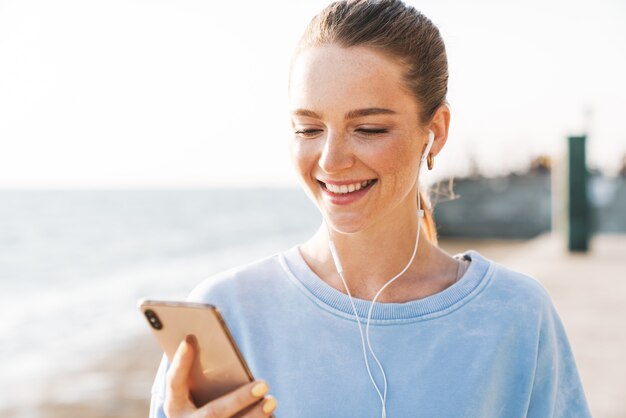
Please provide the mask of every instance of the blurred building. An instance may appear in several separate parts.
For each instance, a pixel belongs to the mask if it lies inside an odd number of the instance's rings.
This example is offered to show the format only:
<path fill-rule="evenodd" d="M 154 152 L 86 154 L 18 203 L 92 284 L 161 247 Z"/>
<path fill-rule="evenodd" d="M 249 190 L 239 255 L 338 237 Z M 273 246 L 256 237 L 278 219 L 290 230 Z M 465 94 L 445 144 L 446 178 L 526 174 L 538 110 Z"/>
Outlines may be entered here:
<path fill-rule="evenodd" d="M 522 239 L 531 238 L 553 229 L 552 203 L 551 159 L 546 156 L 540 156 L 531 162 L 526 173 L 512 173 L 506 176 L 491 178 L 475 173 L 470 177 L 453 179 L 433 185 L 431 189 L 431 196 L 438 233 L 442 237 L 487 238 Z M 591 207 L 591 220 L 593 233 L 626 233 L 626 157 L 620 177 L 608 177 L 595 170 L 590 172 L 588 188 L 588 196 Z"/>

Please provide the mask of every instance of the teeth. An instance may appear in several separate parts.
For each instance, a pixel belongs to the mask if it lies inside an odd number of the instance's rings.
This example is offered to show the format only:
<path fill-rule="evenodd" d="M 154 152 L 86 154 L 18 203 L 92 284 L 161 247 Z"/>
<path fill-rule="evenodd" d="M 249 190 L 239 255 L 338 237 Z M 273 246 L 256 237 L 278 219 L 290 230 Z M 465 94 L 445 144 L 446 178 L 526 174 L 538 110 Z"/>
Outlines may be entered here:
<path fill-rule="evenodd" d="M 330 191 L 334 193 L 340 194 L 344 194 L 360 190 L 360 189 L 365 187 L 372 183 L 375 180 L 367 180 L 362 182 L 348 185 L 343 185 L 339 186 L 330 184 L 325 184 L 326 188 Z"/>

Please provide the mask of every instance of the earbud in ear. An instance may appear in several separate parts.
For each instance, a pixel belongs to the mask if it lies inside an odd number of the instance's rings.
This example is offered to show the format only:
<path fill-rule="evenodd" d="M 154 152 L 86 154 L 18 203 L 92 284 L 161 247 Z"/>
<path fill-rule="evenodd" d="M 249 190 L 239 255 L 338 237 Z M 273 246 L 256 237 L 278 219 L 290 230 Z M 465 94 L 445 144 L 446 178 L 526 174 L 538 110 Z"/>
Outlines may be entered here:
<path fill-rule="evenodd" d="M 424 161 L 426 160 L 434 141 L 435 134 L 434 133 L 432 130 L 429 130 L 428 141 L 426 148 L 422 156 L 422 161 Z"/>

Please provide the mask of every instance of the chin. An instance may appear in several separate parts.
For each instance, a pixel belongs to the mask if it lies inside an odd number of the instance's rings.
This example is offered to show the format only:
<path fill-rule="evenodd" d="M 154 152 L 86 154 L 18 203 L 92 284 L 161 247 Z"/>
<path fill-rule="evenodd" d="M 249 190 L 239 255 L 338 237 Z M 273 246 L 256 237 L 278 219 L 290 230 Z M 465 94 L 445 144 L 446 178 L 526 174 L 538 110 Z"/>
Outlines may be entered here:
<path fill-rule="evenodd" d="M 365 226 L 362 218 L 353 216 L 324 216 L 324 220 L 331 229 L 344 234 L 351 234 L 359 232 L 363 230 Z"/>

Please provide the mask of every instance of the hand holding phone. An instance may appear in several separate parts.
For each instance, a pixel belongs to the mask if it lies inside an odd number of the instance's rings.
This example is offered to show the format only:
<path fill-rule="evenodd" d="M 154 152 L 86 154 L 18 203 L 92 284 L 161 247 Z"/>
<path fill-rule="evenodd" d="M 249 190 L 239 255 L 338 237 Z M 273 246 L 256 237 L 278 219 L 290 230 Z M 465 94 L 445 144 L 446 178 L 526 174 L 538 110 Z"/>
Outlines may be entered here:
<path fill-rule="evenodd" d="M 261 380 L 252 381 L 229 393 L 211 401 L 200 408 L 193 403 L 189 396 L 189 387 L 187 383 L 194 358 L 194 344 L 185 339 L 181 343 L 175 354 L 167 375 L 166 400 L 164 406 L 164 411 L 168 418 L 201 417 L 230 418 L 246 413 L 245 417 L 270 417 L 276 406 L 276 399 L 270 395 L 264 397 L 267 393 L 269 389 L 265 382 Z M 262 402 L 257 401 L 264 398 Z"/>
<path fill-rule="evenodd" d="M 255 380 L 235 342 L 219 311 L 215 306 L 201 303 L 140 300 L 139 306 L 160 346 L 164 351 L 170 363 L 167 378 L 166 396 L 164 408 L 168 418 L 198 416 L 195 412 L 203 412 L 199 417 L 208 416 L 218 418 L 259 416 L 263 417 L 270 416 L 276 406 L 276 399 L 270 396 L 263 398 L 268 390 L 267 383 Z"/>

